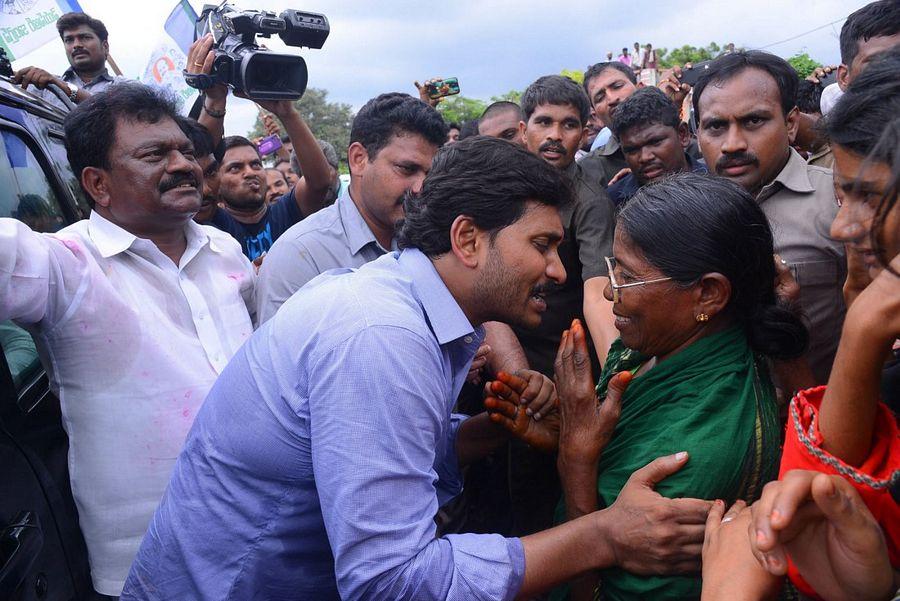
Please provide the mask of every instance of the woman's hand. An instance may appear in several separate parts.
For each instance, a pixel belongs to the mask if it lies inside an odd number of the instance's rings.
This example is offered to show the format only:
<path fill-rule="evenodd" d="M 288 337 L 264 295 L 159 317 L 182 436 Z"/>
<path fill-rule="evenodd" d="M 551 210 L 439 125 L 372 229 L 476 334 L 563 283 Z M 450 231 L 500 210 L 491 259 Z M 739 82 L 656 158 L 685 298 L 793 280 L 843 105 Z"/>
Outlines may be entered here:
<path fill-rule="evenodd" d="M 559 423 L 558 414 L 552 414 L 539 421 L 528 415 L 521 403 L 521 396 L 528 387 L 528 382 L 517 376 L 501 372 L 497 376 L 497 380 L 490 382 L 486 385 L 484 404 L 492 421 L 504 427 L 515 436 L 531 446 L 546 452 L 553 452 L 558 448 Z"/>
<path fill-rule="evenodd" d="M 803 578 L 821 597 L 831 600 L 859 601 L 889 599 L 894 590 L 894 577 L 882 531 L 856 490 L 843 477 L 805 470 L 791 470 L 780 480 L 767 484 L 760 499 L 752 507 L 752 518 L 749 528 L 749 541 L 754 554 L 764 568 L 773 575 L 786 574 L 788 556 L 792 560 Z"/>
<path fill-rule="evenodd" d="M 584 329 L 577 318 L 571 328 L 563 333 L 555 364 L 556 387 L 560 402 L 560 457 L 567 463 L 575 462 L 590 465 L 596 464 L 603 449 L 611 438 L 621 411 L 621 398 L 633 376 L 626 371 L 615 375 L 610 382 L 607 397 L 601 405 L 596 395 Z"/>
<path fill-rule="evenodd" d="M 724 501 L 717 500 L 710 511 L 707 520 L 702 555 L 702 601 L 769 599 L 779 590 L 782 579 L 770 574 L 760 566 L 752 552 L 746 535 L 751 519 L 751 512 L 744 501 L 738 500 L 726 513 Z"/>

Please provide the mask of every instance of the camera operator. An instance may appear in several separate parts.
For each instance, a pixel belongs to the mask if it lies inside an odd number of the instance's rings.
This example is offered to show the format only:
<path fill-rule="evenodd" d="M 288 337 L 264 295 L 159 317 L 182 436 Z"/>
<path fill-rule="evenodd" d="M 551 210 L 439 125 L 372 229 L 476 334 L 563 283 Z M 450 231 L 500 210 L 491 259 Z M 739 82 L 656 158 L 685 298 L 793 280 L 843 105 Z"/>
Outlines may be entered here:
<path fill-rule="evenodd" d="M 216 144 L 223 143 L 224 149 L 219 170 L 219 196 L 224 205 L 223 209 L 215 211 L 208 223 L 229 233 L 241 243 L 244 254 L 254 261 L 261 257 L 281 234 L 297 222 L 322 208 L 331 183 L 330 169 L 325 157 L 315 138 L 290 100 L 255 100 L 259 105 L 276 116 L 287 133 L 295 149 L 304 175 L 290 191 L 270 205 L 266 201 L 266 175 L 258 149 L 248 140 L 239 136 L 224 137 L 224 120 L 228 88 L 223 84 L 216 84 L 206 90 L 202 111 L 198 119 L 211 133 Z M 211 74 L 215 54 L 212 35 L 207 35 L 194 42 L 189 51 L 187 69 L 188 73 Z"/>

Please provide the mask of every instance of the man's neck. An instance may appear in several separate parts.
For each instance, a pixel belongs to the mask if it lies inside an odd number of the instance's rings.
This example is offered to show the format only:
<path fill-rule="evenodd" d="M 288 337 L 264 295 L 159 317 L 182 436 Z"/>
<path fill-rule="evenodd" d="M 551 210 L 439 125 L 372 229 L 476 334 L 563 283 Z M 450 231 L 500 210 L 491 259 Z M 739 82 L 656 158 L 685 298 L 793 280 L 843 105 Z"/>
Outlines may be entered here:
<path fill-rule="evenodd" d="M 783 160 L 780 165 L 773 178 L 769 181 L 764 183 L 755 190 L 750 192 L 752 197 L 757 198 L 763 189 L 773 183 L 785 168 L 789 161 L 792 155 L 790 146 L 788 147 Z"/>
<path fill-rule="evenodd" d="M 393 228 L 387 228 L 383 226 L 371 217 L 359 201 L 355 200 L 361 197 L 354 181 L 352 179 L 349 189 L 349 195 L 352 202 L 381 247 L 387 250 L 391 249 L 393 238 Z"/>
<path fill-rule="evenodd" d="M 77 71 L 73 70 L 80 79 L 86 84 L 90 83 L 99 76 L 105 71 L 105 67 L 102 66 L 98 69 L 91 70 L 85 71 Z"/>
<path fill-rule="evenodd" d="M 265 216 L 269 206 L 265 202 L 258 208 L 245 210 L 233 207 L 226 202 L 224 208 L 224 210 L 236 220 L 243 224 L 256 224 Z"/>

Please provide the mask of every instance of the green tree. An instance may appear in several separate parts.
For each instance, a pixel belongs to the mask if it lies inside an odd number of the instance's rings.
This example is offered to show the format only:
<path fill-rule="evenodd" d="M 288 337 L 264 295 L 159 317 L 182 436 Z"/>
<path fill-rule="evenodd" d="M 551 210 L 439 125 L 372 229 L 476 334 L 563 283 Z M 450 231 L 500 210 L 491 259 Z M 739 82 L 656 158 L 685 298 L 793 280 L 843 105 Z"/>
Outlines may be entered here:
<path fill-rule="evenodd" d="M 681 66 L 689 62 L 696 63 L 713 59 L 723 54 L 725 45 L 721 46 L 714 42 L 712 42 L 705 47 L 696 47 L 687 45 L 669 50 L 665 48 L 660 48 L 656 49 L 657 61 L 659 66 L 663 68 L 668 68 L 676 65 Z"/>
<path fill-rule="evenodd" d="M 584 72 L 581 70 L 575 70 L 563 69 L 559 74 L 563 76 L 568 77 L 580 85 L 583 83 L 584 77 Z"/>
<path fill-rule="evenodd" d="M 510 90 L 504 94 L 497 96 L 491 97 L 491 103 L 503 101 L 512 102 L 519 104 L 521 103 L 522 92 L 517 90 Z"/>
<path fill-rule="evenodd" d="M 294 104 L 316 138 L 327 141 L 333 145 L 339 156 L 342 168 L 346 163 L 347 157 L 346 153 L 349 142 L 350 129 L 354 115 L 351 106 L 347 104 L 327 101 L 328 91 L 320 88 L 308 88 L 302 98 Z M 261 117 L 257 116 L 253 129 L 247 134 L 250 139 L 265 135 Z"/>
<path fill-rule="evenodd" d="M 448 123 L 453 122 L 461 124 L 461 123 L 479 118 L 488 105 L 482 100 L 457 95 L 444 98 L 437 106 L 438 111 Z"/>
<path fill-rule="evenodd" d="M 803 53 L 799 53 L 787 59 L 787 61 L 795 70 L 800 78 L 803 79 L 812 74 L 815 69 L 824 66 L 820 63 L 812 58 L 805 52 Z"/>

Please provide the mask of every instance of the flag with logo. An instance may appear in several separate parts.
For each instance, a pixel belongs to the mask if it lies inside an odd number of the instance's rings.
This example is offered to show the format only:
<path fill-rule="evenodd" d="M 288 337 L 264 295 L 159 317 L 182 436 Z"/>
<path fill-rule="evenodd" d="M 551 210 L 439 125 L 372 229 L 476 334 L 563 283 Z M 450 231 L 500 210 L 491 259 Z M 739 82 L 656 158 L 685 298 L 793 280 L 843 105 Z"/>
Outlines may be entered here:
<path fill-rule="evenodd" d="M 187 0 L 181 0 L 176 5 L 165 22 L 163 35 L 151 56 L 141 81 L 148 85 L 167 89 L 174 95 L 186 113 L 197 97 L 198 91 L 186 84 L 182 72 L 186 67 L 188 50 L 193 41 L 195 25 L 197 18 L 196 12 Z"/>
<path fill-rule="evenodd" d="M 76 0 L 0 0 L 0 46 L 5 52 L 10 61 L 18 60 L 30 52 L 59 37 L 55 24 L 62 15 L 69 12 L 83 12 Z"/>

